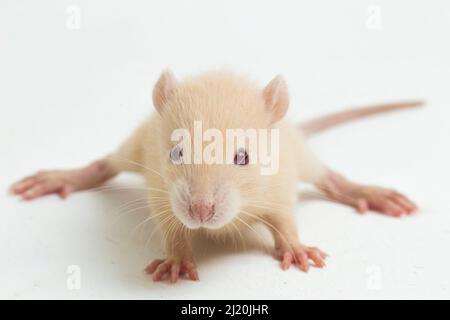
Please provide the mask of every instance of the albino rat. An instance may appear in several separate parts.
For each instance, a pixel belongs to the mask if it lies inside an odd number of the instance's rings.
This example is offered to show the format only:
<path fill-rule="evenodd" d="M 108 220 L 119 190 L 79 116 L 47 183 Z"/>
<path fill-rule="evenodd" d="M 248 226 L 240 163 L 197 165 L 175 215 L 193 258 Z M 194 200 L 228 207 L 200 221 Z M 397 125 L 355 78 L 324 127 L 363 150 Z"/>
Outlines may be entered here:
<path fill-rule="evenodd" d="M 157 112 L 141 125 L 114 155 L 97 161 L 81 169 L 39 172 L 16 183 L 11 187 L 11 191 L 27 200 L 54 193 L 64 198 L 72 192 L 90 189 L 98 186 L 122 171 L 133 171 L 142 174 L 148 183 L 150 211 L 164 235 L 167 258 L 153 261 L 146 269 L 156 282 L 167 276 L 175 283 L 180 275 L 186 274 L 191 280 L 199 280 L 192 252 L 191 239 L 194 232 L 205 232 L 209 237 L 237 232 L 257 222 L 263 222 L 272 232 L 276 251 L 283 271 L 294 264 L 304 271 L 308 271 L 310 260 L 316 267 L 323 267 L 326 254 L 318 248 L 306 246 L 299 241 L 293 214 L 297 198 L 296 187 L 299 180 L 313 184 L 333 200 L 353 206 L 360 212 L 372 210 L 396 217 L 413 212 L 417 208 L 407 197 L 393 190 L 354 183 L 324 166 L 305 145 L 303 137 L 328 127 L 354 118 L 390 110 L 418 106 L 420 102 L 401 103 L 349 111 L 314 120 L 302 126 L 303 133 L 283 119 L 289 104 L 287 86 L 280 76 L 274 78 L 262 91 L 242 77 L 223 72 L 212 72 L 178 82 L 170 71 L 164 71 L 153 89 L 153 101 Z M 232 150 L 231 163 L 224 164 L 188 163 L 186 153 L 189 142 L 178 143 L 172 139 L 173 132 L 182 127 L 194 135 L 196 121 L 201 121 L 203 129 L 212 128 L 223 135 L 228 128 L 279 129 L 279 169 L 275 174 L 261 175 L 261 163 L 252 163 L 247 141 L 242 148 Z"/>

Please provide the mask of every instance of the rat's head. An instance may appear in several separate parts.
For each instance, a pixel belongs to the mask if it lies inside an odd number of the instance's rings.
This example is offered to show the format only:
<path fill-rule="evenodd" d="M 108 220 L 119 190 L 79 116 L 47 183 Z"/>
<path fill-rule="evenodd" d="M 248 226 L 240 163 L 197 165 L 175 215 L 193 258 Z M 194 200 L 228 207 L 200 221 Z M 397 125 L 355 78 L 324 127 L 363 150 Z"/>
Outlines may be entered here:
<path fill-rule="evenodd" d="M 286 113 L 288 106 L 288 97 L 286 84 L 280 76 L 275 77 L 264 89 L 259 89 L 249 82 L 235 75 L 227 73 L 211 73 L 179 82 L 170 71 L 164 71 L 153 90 L 153 101 L 156 109 L 161 117 L 161 148 L 160 159 L 163 177 L 169 187 L 170 203 L 174 214 L 185 226 L 192 229 L 202 227 L 212 229 L 219 229 L 233 221 L 241 212 L 244 201 L 254 198 L 263 191 L 261 187 L 261 163 L 253 160 L 259 157 L 257 147 L 261 145 L 259 133 L 263 130 L 270 130 Z M 257 134 L 256 143 L 249 142 Z"/>

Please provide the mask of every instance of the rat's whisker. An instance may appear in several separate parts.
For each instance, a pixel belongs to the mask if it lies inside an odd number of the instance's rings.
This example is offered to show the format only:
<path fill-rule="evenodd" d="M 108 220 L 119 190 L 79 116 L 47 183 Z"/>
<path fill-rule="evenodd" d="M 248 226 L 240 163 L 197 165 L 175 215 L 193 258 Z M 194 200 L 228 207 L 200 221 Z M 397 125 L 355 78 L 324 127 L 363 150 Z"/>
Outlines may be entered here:
<path fill-rule="evenodd" d="M 244 247 L 245 250 L 246 247 L 246 243 L 243 235 L 241 231 L 237 226 L 233 220 L 231 223 L 231 224 L 236 231 L 240 238 L 241 242 L 241 243 Z"/>
<path fill-rule="evenodd" d="M 156 207 L 152 207 L 152 203 L 148 203 L 147 201 L 143 201 L 141 202 L 137 202 L 130 206 L 127 207 L 129 207 L 138 206 L 134 208 L 131 208 L 122 212 L 117 212 L 117 216 L 111 224 L 111 227 L 113 227 L 124 217 L 134 212 L 136 213 L 140 213 L 142 209 L 149 208 L 151 213 L 152 210 L 157 210 L 164 209 L 168 207 L 169 207 L 170 210 L 170 205 L 169 203 L 160 205 Z M 144 207 L 139 205 L 146 203 L 147 203 Z"/>
<path fill-rule="evenodd" d="M 145 219 L 141 222 L 132 230 L 131 234 L 134 234 L 142 225 L 142 227 L 148 222 L 164 214 L 165 214 L 171 210 L 170 208 L 168 209 L 167 209 L 157 213 L 157 214 L 151 216 Z"/>
<path fill-rule="evenodd" d="M 182 222 L 181 224 L 176 218 L 175 220 L 172 224 L 172 225 L 168 230 L 173 238 L 178 239 L 175 241 L 171 241 L 173 242 L 172 246 L 172 250 L 177 246 L 183 247 L 186 244 L 182 242 L 182 238 L 178 236 L 180 234 L 180 230 L 182 226 Z"/>
<path fill-rule="evenodd" d="M 150 234 L 144 245 L 144 250 L 146 250 L 152 238 L 156 231 L 161 230 L 161 229 L 169 220 L 169 222 L 175 217 L 167 212 L 167 216 L 165 217 L 158 223 L 159 227 L 154 227 L 153 231 Z"/>
<path fill-rule="evenodd" d="M 123 190 L 142 190 L 151 191 L 162 192 L 168 194 L 170 193 L 166 190 L 151 187 L 135 186 L 104 186 L 102 187 L 101 187 L 90 189 L 91 191 L 96 192 L 114 191 Z"/>
<path fill-rule="evenodd" d="M 148 203 L 148 198 L 146 197 L 144 198 L 140 198 L 130 201 L 127 202 L 119 206 L 116 210 L 115 215 L 118 214 L 124 210 L 128 209 L 128 208 L 138 204 L 147 203 Z"/>
<path fill-rule="evenodd" d="M 128 214 L 132 213 L 132 212 L 148 208 L 150 208 L 150 206 L 151 205 L 147 204 L 144 206 L 139 206 L 128 210 L 122 213 L 120 213 L 119 217 L 121 217 Z"/>
<path fill-rule="evenodd" d="M 237 216 L 235 218 L 240 222 L 250 229 L 253 232 L 262 240 L 264 241 L 264 237 L 263 239 L 262 236 L 250 225 L 241 218 Z"/>
<path fill-rule="evenodd" d="M 263 223 L 271 228 L 278 233 L 283 236 L 281 232 L 272 224 L 268 222 L 264 219 L 254 214 L 244 210 L 241 210 L 239 211 Z"/>
<path fill-rule="evenodd" d="M 118 218 L 128 214 L 133 211 L 149 207 L 152 210 L 157 210 L 166 207 L 170 206 L 170 204 L 165 202 L 163 202 L 153 203 L 146 200 L 144 201 L 138 202 L 131 205 L 126 208 L 123 208 L 122 211 L 118 212 Z M 128 211 L 128 207 L 133 207 L 133 205 L 141 205 L 145 203 L 146 204 L 145 206 L 141 206 L 133 208 L 131 208 Z M 157 204 L 156 205 L 156 206 L 153 205 Z"/>
<path fill-rule="evenodd" d="M 288 208 L 288 207 L 280 203 L 266 200 L 261 200 L 249 199 L 251 200 L 246 200 L 246 202 L 250 203 L 254 203 L 271 204 L 276 205 L 282 207 Z"/>
<path fill-rule="evenodd" d="M 113 160 L 123 161 L 128 163 L 136 165 L 144 169 L 154 173 L 161 177 L 163 180 L 164 181 L 165 181 L 163 176 L 158 172 L 157 171 L 142 164 L 132 160 L 124 158 L 119 157 L 115 155 L 111 155 L 106 158 L 109 158 Z"/>
<path fill-rule="evenodd" d="M 289 242 L 279 229 L 275 227 L 275 226 L 264 219 L 258 216 L 247 211 L 241 210 L 241 212 L 261 222 L 270 228 L 274 231 L 281 237 L 283 238 L 283 239 L 286 243 L 290 243 Z"/>
<path fill-rule="evenodd" d="M 139 209 L 147 208 L 150 205 L 146 204 L 145 206 L 140 206 L 145 203 L 147 202 L 143 202 L 141 203 L 137 203 L 133 204 L 139 207 L 134 208 L 130 208 L 128 211 L 128 209 L 123 212 L 118 212 L 114 214 L 117 215 L 111 224 L 111 227 L 113 227 L 124 217 L 134 212 L 135 213 L 140 213 Z M 131 205 L 130 207 L 132 207 Z"/>
<path fill-rule="evenodd" d="M 274 211 L 275 212 L 279 212 L 288 211 L 286 207 L 286 209 L 281 208 L 277 208 L 270 206 L 266 206 L 256 205 L 249 203 L 245 204 L 246 207 L 250 207 L 262 209 L 269 210 L 270 212 Z"/>
<path fill-rule="evenodd" d="M 172 232 L 172 230 L 177 223 L 177 219 L 174 218 L 173 220 L 172 218 L 169 224 L 165 230 L 164 237 L 164 243 L 168 243 L 169 236 L 171 239 L 171 241 L 170 241 L 172 245 L 171 247 L 172 251 L 174 247 L 174 241 L 172 241 L 176 238 Z"/>

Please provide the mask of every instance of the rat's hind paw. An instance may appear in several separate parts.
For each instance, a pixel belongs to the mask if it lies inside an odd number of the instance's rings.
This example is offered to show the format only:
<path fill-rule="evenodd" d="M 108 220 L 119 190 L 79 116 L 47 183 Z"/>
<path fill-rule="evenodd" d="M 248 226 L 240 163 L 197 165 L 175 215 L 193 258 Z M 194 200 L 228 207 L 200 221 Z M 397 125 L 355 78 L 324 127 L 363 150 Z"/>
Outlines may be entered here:
<path fill-rule="evenodd" d="M 321 250 L 315 247 L 309 247 L 301 245 L 295 245 L 297 246 L 290 247 L 286 246 L 282 248 L 277 249 L 277 256 L 281 263 L 281 268 L 286 271 L 293 264 L 297 265 L 303 272 L 308 272 L 310 264 L 308 260 L 312 261 L 314 266 L 321 268 L 325 267 L 325 261 L 327 254 Z"/>
<path fill-rule="evenodd" d="M 418 208 L 415 204 L 404 195 L 393 190 L 386 189 L 377 187 L 363 187 L 360 192 L 362 195 L 363 201 L 365 201 L 368 208 L 372 210 L 380 212 L 391 216 L 398 217 L 404 214 L 408 215 L 414 212 Z"/>
<path fill-rule="evenodd" d="M 346 192 L 349 201 L 360 213 L 364 213 L 370 210 L 376 211 L 393 217 L 399 217 L 403 215 L 410 215 L 417 209 L 416 205 L 404 195 L 393 190 L 372 186 L 356 185 Z"/>
<path fill-rule="evenodd" d="M 319 189 L 322 189 L 329 198 L 334 201 L 350 205 L 356 208 L 358 212 L 363 213 L 372 210 L 383 213 L 390 216 L 397 217 L 404 215 L 408 215 L 414 212 L 418 207 L 404 195 L 394 190 L 380 187 L 359 184 L 349 181 L 342 176 L 330 170 L 321 183 L 317 185 Z"/>
<path fill-rule="evenodd" d="M 69 178 L 72 173 L 61 171 L 44 171 L 36 173 L 36 174 L 25 178 L 13 184 L 10 189 L 12 193 L 20 196 L 26 200 L 31 200 L 46 195 L 55 193 L 64 198 L 75 189 Z"/>
<path fill-rule="evenodd" d="M 195 263 L 192 259 L 181 259 L 172 258 L 164 260 L 158 259 L 154 260 L 152 263 L 145 268 L 145 272 L 153 275 L 153 281 L 162 281 L 167 274 L 170 278 L 170 283 L 176 283 L 179 277 L 186 274 L 190 280 L 197 281 L 199 280 L 199 278 Z"/>

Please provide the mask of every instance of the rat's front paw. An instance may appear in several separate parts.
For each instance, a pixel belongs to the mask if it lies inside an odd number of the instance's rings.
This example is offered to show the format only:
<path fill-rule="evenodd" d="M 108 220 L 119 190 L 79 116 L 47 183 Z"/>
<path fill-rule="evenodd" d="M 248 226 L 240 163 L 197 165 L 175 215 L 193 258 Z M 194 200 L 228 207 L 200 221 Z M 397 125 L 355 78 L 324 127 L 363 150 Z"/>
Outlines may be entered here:
<path fill-rule="evenodd" d="M 145 268 L 145 272 L 153 275 L 153 281 L 162 281 L 167 274 L 170 278 L 170 282 L 175 283 L 179 277 L 186 274 L 190 280 L 196 281 L 200 279 L 199 278 L 196 266 L 194 260 L 191 258 L 168 258 L 163 260 L 161 259 L 156 259 L 149 265 Z"/>
<path fill-rule="evenodd" d="M 309 269 L 309 259 L 313 262 L 314 266 L 321 268 L 325 266 L 325 261 L 327 254 L 321 250 L 315 247 L 309 247 L 298 244 L 299 245 L 291 246 L 286 245 L 277 249 L 277 256 L 281 263 L 281 269 L 286 270 L 293 264 L 297 265 L 302 271 L 307 272 Z"/>
<path fill-rule="evenodd" d="M 73 182 L 74 171 L 42 171 L 25 178 L 11 186 L 10 191 L 26 200 L 31 200 L 46 195 L 55 193 L 60 195 L 64 199 L 68 194 L 75 190 L 75 186 Z"/>

